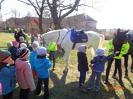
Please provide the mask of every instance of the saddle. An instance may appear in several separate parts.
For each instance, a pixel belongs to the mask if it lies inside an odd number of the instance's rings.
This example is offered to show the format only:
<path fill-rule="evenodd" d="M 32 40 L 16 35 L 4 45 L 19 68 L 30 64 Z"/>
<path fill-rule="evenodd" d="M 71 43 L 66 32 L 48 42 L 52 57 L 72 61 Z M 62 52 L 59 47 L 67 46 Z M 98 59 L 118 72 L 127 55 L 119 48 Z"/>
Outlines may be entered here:
<path fill-rule="evenodd" d="M 74 49 L 74 48 L 77 42 L 78 43 L 86 43 L 88 41 L 88 37 L 87 34 L 85 34 L 83 30 L 79 30 L 71 29 L 71 37 L 70 35 L 71 40 L 74 44 L 72 49 Z"/>

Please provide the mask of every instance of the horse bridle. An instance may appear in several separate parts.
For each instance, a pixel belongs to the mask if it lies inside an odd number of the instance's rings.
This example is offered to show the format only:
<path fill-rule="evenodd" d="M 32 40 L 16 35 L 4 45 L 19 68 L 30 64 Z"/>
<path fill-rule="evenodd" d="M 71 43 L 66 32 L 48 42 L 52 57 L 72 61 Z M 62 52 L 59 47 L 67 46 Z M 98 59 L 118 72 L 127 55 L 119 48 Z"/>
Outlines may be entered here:
<path fill-rule="evenodd" d="M 62 39 L 60 45 L 61 48 L 61 45 L 64 39 L 69 32 L 69 29 L 66 34 Z M 48 44 L 45 40 L 43 36 L 43 43 L 44 41 L 43 45 L 44 47 L 44 42 L 48 47 Z M 59 35 L 57 40 L 56 43 L 57 44 L 60 38 L 60 32 L 59 30 Z"/>

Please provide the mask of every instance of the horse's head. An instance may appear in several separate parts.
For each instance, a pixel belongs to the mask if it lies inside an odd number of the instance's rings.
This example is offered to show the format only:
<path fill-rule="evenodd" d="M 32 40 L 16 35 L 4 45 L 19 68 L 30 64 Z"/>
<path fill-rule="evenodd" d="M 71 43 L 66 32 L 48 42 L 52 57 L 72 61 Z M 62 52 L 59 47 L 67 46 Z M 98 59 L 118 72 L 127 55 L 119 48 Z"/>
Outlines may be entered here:
<path fill-rule="evenodd" d="M 119 29 L 118 29 L 115 37 L 114 38 L 113 42 L 114 48 L 116 51 L 120 51 L 122 46 L 127 40 L 127 36 L 126 32 L 127 34 L 129 30 L 123 31 L 122 31 Z"/>

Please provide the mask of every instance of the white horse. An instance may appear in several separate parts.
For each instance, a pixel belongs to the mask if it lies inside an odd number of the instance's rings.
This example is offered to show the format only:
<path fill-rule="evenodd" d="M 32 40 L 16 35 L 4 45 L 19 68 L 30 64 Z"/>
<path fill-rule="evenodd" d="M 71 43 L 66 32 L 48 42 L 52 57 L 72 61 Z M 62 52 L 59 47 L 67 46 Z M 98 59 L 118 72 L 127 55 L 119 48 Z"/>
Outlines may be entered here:
<path fill-rule="evenodd" d="M 71 32 L 70 30 L 66 29 L 59 29 L 61 30 L 56 30 L 50 31 L 46 33 L 42 34 L 42 38 L 45 45 L 47 45 L 51 42 L 55 42 L 61 46 L 65 51 L 66 57 L 66 65 L 65 69 L 66 73 L 68 71 L 68 67 L 69 63 L 70 53 L 72 49 L 73 43 L 70 38 Z M 95 53 L 94 54 L 94 50 L 95 50 L 102 45 L 103 39 L 104 41 L 104 36 L 100 34 L 96 33 L 98 32 L 91 31 L 87 31 L 84 33 L 86 33 L 88 37 L 88 41 L 85 43 L 76 43 L 76 45 L 74 49 L 72 50 L 77 50 L 80 45 L 86 45 L 87 48 L 91 48 L 90 47 L 94 49 L 92 51 L 91 49 L 93 57 Z"/>

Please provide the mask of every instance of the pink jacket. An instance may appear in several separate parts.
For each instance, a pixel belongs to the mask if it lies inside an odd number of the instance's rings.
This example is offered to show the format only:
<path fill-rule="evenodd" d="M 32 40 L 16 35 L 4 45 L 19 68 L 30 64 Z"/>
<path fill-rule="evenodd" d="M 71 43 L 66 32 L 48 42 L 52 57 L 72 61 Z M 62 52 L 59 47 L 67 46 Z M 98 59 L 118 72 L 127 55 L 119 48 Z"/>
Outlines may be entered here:
<path fill-rule="evenodd" d="M 20 88 L 25 89 L 30 88 L 30 91 L 34 91 L 36 88 L 35 89 L 35 84 L 33 78 L 32 71 L 31 70 L 31 66 L 29 62 L 30 61 L 23 60 L 19 58 L 15 61 L 17 76 L 18 83 L 20 87 Z"/>

